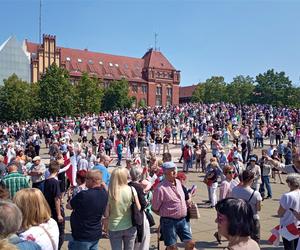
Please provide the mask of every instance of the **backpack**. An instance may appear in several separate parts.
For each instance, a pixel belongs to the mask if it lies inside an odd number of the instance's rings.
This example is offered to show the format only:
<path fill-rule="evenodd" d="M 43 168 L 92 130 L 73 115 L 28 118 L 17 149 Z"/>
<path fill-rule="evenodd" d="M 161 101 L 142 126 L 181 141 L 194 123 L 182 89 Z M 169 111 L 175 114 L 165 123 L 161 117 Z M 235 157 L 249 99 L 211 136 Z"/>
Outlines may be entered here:
<path fill-rule="evenodd" d="M 108 139 L 108 140 L 105 141 L 105 149 L 111 149 L 112 147 L 112 141 Z"/>

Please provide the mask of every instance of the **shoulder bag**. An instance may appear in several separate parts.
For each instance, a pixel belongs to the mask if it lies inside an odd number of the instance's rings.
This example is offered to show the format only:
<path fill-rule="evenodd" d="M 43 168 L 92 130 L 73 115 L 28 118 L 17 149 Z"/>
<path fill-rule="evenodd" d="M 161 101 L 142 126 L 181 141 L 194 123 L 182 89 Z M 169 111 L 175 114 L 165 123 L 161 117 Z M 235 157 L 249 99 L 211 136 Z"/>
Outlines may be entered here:
<path fill-rule="evenodd" d="M 135 198 L 132 187 L 130 187 L 131 189 L 132 197 L 131 210 L 132 214 L 131 219 L 132 217 L 132 222 L 133 226 L 142 225 L 143 223 L 143 215 L 142 211 L 139 210 L 135 202 Z"/>
<path fill-rule="evenodd" d="M 196 203 L 192 202 L 190 207 L 189 209 L 190 219 L 199 219 L 200 217 L 200 213 L 198 207 Z"/>

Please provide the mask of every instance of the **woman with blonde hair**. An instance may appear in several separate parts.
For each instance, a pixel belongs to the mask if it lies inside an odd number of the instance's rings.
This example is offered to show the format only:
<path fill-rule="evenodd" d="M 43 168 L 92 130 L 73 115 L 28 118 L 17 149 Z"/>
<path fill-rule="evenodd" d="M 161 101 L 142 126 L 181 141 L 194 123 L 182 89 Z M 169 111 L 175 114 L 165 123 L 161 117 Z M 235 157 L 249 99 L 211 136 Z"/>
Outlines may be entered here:
<path fill-rule="evenodd" d="M 14 202 L 20 209 L 22 211 L 23 217 L 20 236 L 22 239 L 29 240 L 36 242 L 40 246 L 42 250 L 58 250 L 59 230 L 57 224 L 55 220 L 51 218 L 51 212 L 48 204 L 42 193 L 39 189 L 33 188 L 26 188 L 18 191 L 14 197 Z"/>
<path fill-rule="evenodd" d="M 137 233 L 137 229 L 132 223 L 132 213 L 131 206 L 133 200 L 139 209 L 142 209 L 135 188 L 128 186 L 127 182 L 128 176 L 128 170 L 125 168 L 117 168 L 112 171 L 109 187 L 109 197 L 107 210 L 106 215 L 109 219 L 109 236 L 112 250 L 133 250 Z"/>

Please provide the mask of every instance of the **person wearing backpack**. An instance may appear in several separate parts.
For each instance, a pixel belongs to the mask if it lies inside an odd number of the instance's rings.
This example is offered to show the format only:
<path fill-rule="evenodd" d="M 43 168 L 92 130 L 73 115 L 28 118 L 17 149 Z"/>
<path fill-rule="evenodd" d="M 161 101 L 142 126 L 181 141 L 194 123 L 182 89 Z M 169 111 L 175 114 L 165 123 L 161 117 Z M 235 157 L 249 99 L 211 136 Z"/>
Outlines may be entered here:
<path fill-rule="evenodd" d="M 260 237 L 260 226 L 259 215 L 258 213 L 261 209 L 261 205 L 262 199 L 261 194 L 257 191 L 253 190 L 251 187 L 255 178 L 255 177 L 254 173 L 250 170 L 244 170 L 242 174 L 242 184 L 237 186 L 232 189 L 231 197 L 236 198 L 242 199 L 249 203 L 252 209 L 253 213 L 253 217 L 255 226 L 255 230 L 252 233 L 251 238 L 257 242 L 259 245 Z"/>
<path fill-rule="evenodd" d="M 105 147 L 104 145 L 106 155 L 110 156 L 111 154 L 112 144 L 113 144 L 110 138 L 108 136 L 107 139 L 105 141 Z"/>

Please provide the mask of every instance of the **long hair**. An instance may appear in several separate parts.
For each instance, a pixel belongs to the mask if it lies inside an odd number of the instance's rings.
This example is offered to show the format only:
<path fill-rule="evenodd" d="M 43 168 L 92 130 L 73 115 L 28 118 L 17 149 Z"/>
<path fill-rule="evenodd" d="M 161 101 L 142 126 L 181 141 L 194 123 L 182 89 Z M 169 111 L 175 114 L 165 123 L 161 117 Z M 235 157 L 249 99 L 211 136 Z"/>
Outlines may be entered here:
<path fill-rule="evenodd" d="M 118 201 L 119 191 L 120 187 L 124 185 L 127 185 L 128 170 L 125 168 L 117 167 L 119 168 L 114 169 L 111 175 L 109 186 L 109 198 L 115 201 Z"/>
<path fill-rule="evenodd" d="M 33 226 L 37 226 L 48 221 L 51 217 L 51 211 L 49 206 L 44 196 L 40 190 L 35 188 L 26 188 L 21 190 L 17 192 L 13 200 L 15 204 L 19 207 L 22 212 L 23 216 L 22 229 L 26 230 Z"/>

